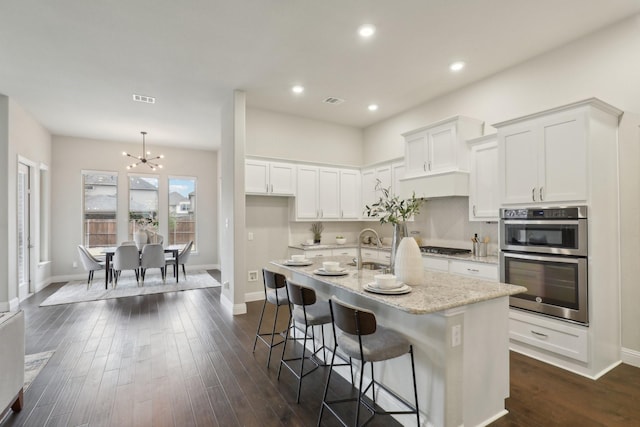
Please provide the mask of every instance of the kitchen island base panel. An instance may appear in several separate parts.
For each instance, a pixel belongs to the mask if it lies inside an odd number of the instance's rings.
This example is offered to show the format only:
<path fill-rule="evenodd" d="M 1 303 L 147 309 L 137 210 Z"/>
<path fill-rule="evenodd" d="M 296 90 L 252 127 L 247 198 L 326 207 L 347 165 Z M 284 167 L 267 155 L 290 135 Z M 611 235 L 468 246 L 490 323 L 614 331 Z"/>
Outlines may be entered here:
<path fill-rule="evenodd" d="M 417 315 L 395 309 L 372 299 L 361 296 L 300 273 L 289 271 L 290 276 L 299 283 L 314 287 L 319 295 L 327 297 L 336 296 L 344 301 L 374 311 L 379 322 L 404 334 L 414 346 L 420 414 L 423 425 L 436 426 L 470 426 L 485 425 L 506 413 L 504 403 L 509 394 L 508 320 L 508 296 L 501 297 L 435 313 Z M 405 379 L 410 378 L 411 373 L 405 360 L 401 357 L 375 365 L 375 378 L 407 400 L 412 401 L 412 388 Z M 381 392 L 375 399 L 386 410 L 399 409 Z M 415 425 L 415 418 L 410 416 L 397 416 L 398 421 L 406 425 Z M 350 382 L 351 378 L 347 368 L 335 369 L 344 379 Z M 365 373 L 365 381 L 370 379 Z M 357 375 L 354 381 L 358 383 Z"/>

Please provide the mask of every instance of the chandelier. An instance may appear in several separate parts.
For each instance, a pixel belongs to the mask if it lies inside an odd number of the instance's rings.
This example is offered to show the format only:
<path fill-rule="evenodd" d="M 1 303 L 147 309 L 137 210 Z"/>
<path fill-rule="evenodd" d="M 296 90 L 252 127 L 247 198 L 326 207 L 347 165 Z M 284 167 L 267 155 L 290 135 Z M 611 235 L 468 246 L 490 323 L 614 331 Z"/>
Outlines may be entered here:
<path fill-rule="evenodd" d="M 130 157 L 137 160 L 136 162 L 131 164 L 127 166 L 127 169 L 131 169 L 136 167 L 141 164 L 145 164 L 155 171 L 158 168 L 163 168 L 163 166 L 155 161 L 165 157 L 161 154 L 157 156 L 150 158 L 144 156 L 150 156 L 151 152 L 146 150 L 145 136 L 148 132 L 142 131 L 141 132 L 143 139 L 143 143 L 142 156 L 135 156 L 126 152 L 122 152 L 123 156 Z"/>

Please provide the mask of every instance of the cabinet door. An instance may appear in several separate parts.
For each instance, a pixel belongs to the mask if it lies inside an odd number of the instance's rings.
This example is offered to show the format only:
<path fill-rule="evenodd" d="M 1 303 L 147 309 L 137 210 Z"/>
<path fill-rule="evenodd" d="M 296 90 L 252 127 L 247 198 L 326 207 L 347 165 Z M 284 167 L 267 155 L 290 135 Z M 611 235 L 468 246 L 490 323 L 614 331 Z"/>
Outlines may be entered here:
<path fill-rule="evenodd" d="M 567 202 L 587 199 L 587 160 L 586 127 L 584 113 L 570 113 L 551 117 L 541 122 L 541 130 L 542 142 L 540 155 L 541 159 L 539 173 L 538 200 L 542 202 Z"/>
<path fill-rule="evenodd" d="M 405 163 L 392 163 L 392 193 L 397 196 L 400 192 L 400 181 L 405 175 Z"/>
<path fill-rule="evenodd" d="M 255 160 L 245 160 L 245 192 L 253 194 L 267 194 L 269 189 L 268 185 L 269 181 L 269 163 L 267 162 Z"/>
<path fill-rule="evenodd" d="M 393 182 L 391 164 L 382 166 L 376 168 L 376 183 L 380 182 L 375 194 L 375 199 L 378 200 L 382 195 L 382 189 L 388 189 L 393 192 L 392 186 Z"/>
<path fill-rule="evenodd" d="M 294 165 L 283 163 L 277 163 L 271 162 L 269 169 L 270 193 L 276 195 L 282 195 L 295 196 L 295 173 L 296 169 Z"/>
<path fill-rule="evenodd" d="M 369 169 L 367 170 L 363 170 L 361 174 L 362 202 L 362 208 L 364 213 L 365 206 L 373 204 L 377 200 L 375 190 L 376 183 L 375 170 L 373 169 Z M 366 218 L 366 214 L 362 216 Z"/>
<path fill-rule="evenodd" d="M 324 168 L 319 169 L 318 205 L 320 218 L 329 219 L 335 219 L 340 218 L 340 175 L 338 169 Z"/>
<path fill-rule="evenodd" d="M 360 172 L 355 170 L 340 170 L 340 201 L 341 217 L 344 219 L 359 219 L 362 215 L 363 208 L 361 204 Z"/>
<path fill-rule="evenodd" d="M 505 204 L 538 202 L 537 194 L 538 154 L 538 145 L 534 126 L 524 126 L 522 127 L 501 129 L 498 134 L 501 175 L 500 179 L 502 198 L 501 202 Z"/>
<path fill-rule="evenodd" d="M 470 191 L 469 202 L 469 208 L 470 214 L 469 219 L 472 221 L 483 221 L 498 220 L 499 203 L 497 190 L 498 186 L 498 156 L 497 141 L 495 140 L 472 146 L 471 149 Z"/>
<path fill-rule="evenodd" d="M 457 160 L 456 129 L 455 125 L 451 124 L 437 127 L 429 130 L 428 143 L 427 173 L 434 173 L 455 170 L 458 168 Z"/>
<path fill-rule="evenodd" d="M 296 211 L 296 217 L 299 219 L 315 219 L 319 217 L 318 200 L 318 168 L 309 166 L 298 166 L 297 171 Z"/>
<path fill-rule="evenodd" d="M 407 177 L 426 175 L 427 171 L 427 132 L 422 132 L 405 137 L 405 165 L 406 167 L 405 172 Z"/>

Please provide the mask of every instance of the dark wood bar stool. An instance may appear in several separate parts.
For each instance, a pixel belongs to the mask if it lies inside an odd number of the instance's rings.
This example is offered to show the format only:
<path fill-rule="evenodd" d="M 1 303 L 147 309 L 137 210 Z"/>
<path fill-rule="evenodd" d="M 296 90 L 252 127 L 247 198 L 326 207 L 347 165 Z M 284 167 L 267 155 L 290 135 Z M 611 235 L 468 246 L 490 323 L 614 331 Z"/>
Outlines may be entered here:
<path fill-rule="evenodd" d="M 276 332 L 276 328 L 279 311 L 281 306 L 286 306 L 289 313 L 288 325 L 291 323 L 291 311 L 287 287 L 286 286 L 286 278 L 282 274 L 263 269 L 263 277 L 265 297 L 257 329 L 253 347 L 253 352 L 255 352 L 256 344 L 259 339 L 270 348 L 267 361 L 267 367 L 269 367 L 271 355 L 273 348 L 285 342 L 285 338 L 284 333 L 288 332 L 288 328 L 284 331 Z M 271 332 L 261 332 L 263 318 L 267 304 L 272 304 L 275 308 L 275 312 L 273 324 Z M 281 339 L 274 343 L 276 333 Z M 264 338 L 267 336 L 271 338 L 268 340 Z"/>
<path fill-rule="evenodd" d="M 331 323 L 331 315 L 328 301 L 318 299 L 314 290 L 287 280 L 287 287 L 290 300 L 294 307 L 292 316 L 285 342 L 278 372 L 278 380 L 283 366 L 290 370 L 298 380 L 296 403 L 299 403 L 300 399 L 301 386 L 303 378 L 314 371 L 320 366 L 329 366 L 326 362 L 327 349 L 325 345 L 324 325 Z M 302 340 L 302 356 L 286 358 L 287 342 Z M 314 326 L 321 326 L 322 345 L 316 349 Z M 304 325 L 304 334 L 301 339 L 294 336 L 296 324 Z M 313 343 L 313 352 L 307 355 L 306 345 L 309 338 Z M 304 369 L 306 359 L 315 365 L 305 373 Z M 301 362 L 298 370 L 291 362 Z M 317 355 L 322 350 L 322 361 L 318 360 Z M 311 337 L 309 337 L 309 328 L 311 328 Z"/>
<path fill-rule="evenodd" d="M 397 332 L 377 325 L 376 318 L 373 312 L 345 303 L 333 297 L 329 300 L 335 338 L 334 356 L 338 347 L 351 359 L 361 360 L 358 393 L 358 397 L 327 401 L 327 396 L 334 364 L 332 357 L 331 369 L 328 375 L 317 425 L 320 426 L 324 409 L 327 408 L 345 427 L 348 425 L 334 409 L 332 405 L 353 401 L 357 402 L 354 425 L 359 427 L 360 409 L 362 404 L 371 414 L 363 424 L 367 424 L 375 415 L 410 414 L 415 414 L 418 427 L 420 424 L 413 349 L 409 341 Z M 397 394 L 375 380 L 373 367 L 373 363 L 392 359 L 408 353 L 410 356 L 415 406 Z M 405 411 L 384 411 L 377 407 L 375 386 L 381 388 L 409 409 Z M 367 386 L 363 388 L 363 380 L 366 363 L 371 365 L 371 380 Z M 370 388 L 373 399 L 363 399 Z"/>

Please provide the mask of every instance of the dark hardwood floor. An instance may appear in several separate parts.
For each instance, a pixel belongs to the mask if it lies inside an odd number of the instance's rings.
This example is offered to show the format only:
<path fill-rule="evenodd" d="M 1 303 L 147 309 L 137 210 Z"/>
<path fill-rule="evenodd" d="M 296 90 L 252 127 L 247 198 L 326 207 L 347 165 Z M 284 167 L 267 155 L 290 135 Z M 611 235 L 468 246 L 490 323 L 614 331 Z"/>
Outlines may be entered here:
<path fill-rule="evenodd" d="M 262 302 L 248 303 L 248 315 L 232 316 L 219 304 L 220 288 L 213 288 L 39 308 L 38 304 L 62 285 L 53 284 L 20 304 L 26 315 L 26 350 L 28 354 L 55 349 L 54 355 L 25 394 L 25 407 L 20 413 L 10 413 L 0 426 L 306 426 L 315 425 L 327 370 L 321 368 L 304 379 L 300 404 L 295 403 L 295 379 L 284 370 L 279 382 L 276 377 L 281 348 L 275 348 L 270 368 L 266 367 L 267 348 L 259 343 L 255 355 L 251 350 Z M 511 397 L 506 401 L 509 414 L 492 424 L 496 426 L 640 426 L 640 369 L 622 365 L 598 381 L 592 381 L 516 354 L 511 354 Z M 351 393 L 351 387 L 345 382 L 337 381 L 332 393 Z M 398 425 L 388 418 L 382 417 L 369 425 L 380 426 Z M 326 413 L 323 425 L 332 426 L 339 424 Z"/>

